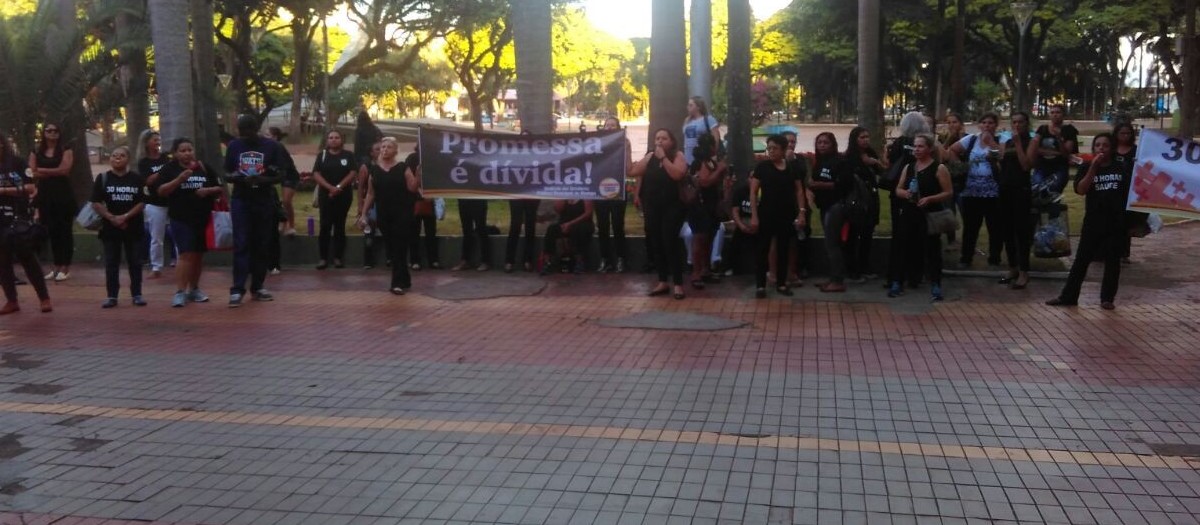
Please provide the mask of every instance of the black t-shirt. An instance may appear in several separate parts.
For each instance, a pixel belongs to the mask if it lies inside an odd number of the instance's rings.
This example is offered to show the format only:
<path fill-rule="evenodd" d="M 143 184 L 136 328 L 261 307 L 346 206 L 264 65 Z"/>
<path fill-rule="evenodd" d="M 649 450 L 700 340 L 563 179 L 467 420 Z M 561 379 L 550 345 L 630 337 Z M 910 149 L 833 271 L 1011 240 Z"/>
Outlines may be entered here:
<path fill-rule="evenodd" d="M 154 192 L 149 191 L 150 178 L 158 174 L 163 167 L 171 161 L 168 155 L 162 154 L 156 159 L 145 157 L 138 161 L 137 169 L 137 173 L 143 176 L 147 184 L 144 201 L 148 205 L 167 206 L 167 199 L 158 195 Z"/>
<path fill-rule="evenodd" d="M 679 198 L 679 183 L 670 177 L 663 165 L 663 161 L 653 156 L 648 162 L 640 188 L 640 196 L 644 205 L 665 207 L 670 206 L 681 206 L 682 204 Z M 677 156 L 683 154 L 676 151 Z"/>
<path fill-rule="evenodd" d="M 853 189 L 853 182 L 849 177 L 853 176 L 850 172 L 847 164 L 840 155 L 831 155 L 823 159 L 819 159 L 811 175 L 812 182 L 833 182 L 835 186 L 833 189 L 813 189 L 815 204 L 819 209 L 824 210 L 841 200 Z"/>
<path fill-rule="evenodd" d="M 786 163 L 784 169 L 778 169 L 772 161 L 768 160 L 759 163 L 750 176 L 759 182 L 759 207 L 760 222 L 767 219 L 774 220 L 793 220 L 799 212 L 795 183 L 802 180 L 799 173 Z"/>
<path fill-rule="evenodd" d="M 144 178 L 136 172 L 128 172 L 124 175 L 118 175 L 110 171 L 95 178 L 89 202 L 102 202 L 111 214 L 116 215 L 125 214 L 144 201 Z M 142 230 L 144 222 L 139 215 L 130 218 L 126 232 L 137 232 Z M 102 236 L 108 233 L 120 231 L 105 220 L 101 232 Z"/>
<path fill-rule="evenodd" d="M 739 214 L 743 222 L 748 222 L 752 213 L 752 204 L 750 194 L 750 188 L 748 182 L 740 182 L 734 187 L 731 199 L 732 206 L 737 208 Z"/>
<path fill-rule="evenodd" d="M 184 222 L 194 227 L 201 228 L 208 222 L 215 196 L 201 197 L 196 195 L 196 190 L 205 187 L 215 187 L 220 185 L 220 181 L 213 170 L 205 164 L 201 170 L 192 172 L 186 181 L 167 197 L 168 205 L 168 217 L 172 220 Z M 159 187 L 172 181 L 181 176 L 186 169 L 177 162 L 170 162 L 160 170 L 158 179 L 152 187 L 151 191 L 157 192 Z"/>
<path fill-rule="evenodd" d="M 1052 155 L 1044 155 L 1039 152 L 1040 160 L 1040 166 L 1049 169 L 1065 169 L 1069 161 L 1067 156 L 1061 153 L 1061 142 L 1069 141 L 1075 143 L 1072 153 L 1078 153 L 1078 130 L 1073 125 L 1065 124 L 1061 128 L 1061 136 L 1051 135 L 1050 125 L 1043 125 L 1038 128 L 1037 135 L 1042 137 L 1038 148 L 1045 149 L 1051 149 L 1059 153 Z"/>
<path fill-rule="evenodd" d="M 52 206 L 58 208 L 63 207 L 74 208 L 76 203 L 70 183 L 70 176 L 55 176 L 53 177 L 40 177 L 35 182 L 38 191 L 35 200 L 38 206 Z M 41 153 L 35 153 L 37 168 L 56 168 L 61 165 L 66 151 L 71 150 L 70 145 L 59 144 L 52 156 L 47 156 Z M 86 160 L 76 158 L 74 162 L 81 162 Z"/>
<path fill-rule="evenodd" d="M 32 219 L 28 195 L 13 195 L 3 191 L 0 197 L 0 224 L 7 225 L 15 218 Z M 26 173 L 27 167 L 25 161 L 14 156 L 10 156 L 0 167 L 0 188 L 23 187 L 34 182 Z"/>
<path fill-rule="evenodd" d="M 1132 173 L 1136 163 L 1137 151 L 1137 147 L 1135 146 L 1126 154 L 1122 154 L 1118 152 L 1116 147 L 1114 146 L 1112 150 L 1113 152 L 1113 158 L 1115 162 L 1122 164 L 1128 173 Z"/>
<path fill-rule="evenodd" d="M 1030 190 L 1031 186 L 1031 172 L 1022 168 L 1017 152 L 1017 148 L 1028 148 L 1029 139 L 1018 143 L 1015 136 L 1006 141 L 1003 146 L 1003 155 L 1001 161 L 1001 173 L 997 183 L 1003 187 Z"/>
<path fill-rule="evenodd" d="M 331 154 L 326 149 L 318 153 L 313 165 L 312 172 L 319 172 L 326 182 L 336 186 L 348 175 L 358 170 L 358 162 L 350 151 L 343 150 L 336 154 Z M 338 198 L 351 198 L 352 193 L 348 191 L 343 191 Z M 321 192 L 322 197 L 328 196 L 322 187 Z"/>
<path fill-rule="evenodd" d="M 1130 174 L 1126 172 L 1124 164 L 1113 161 L 1106 166 L 1098 167 L 1092 186 L 1086 195 L 1085 202 L 1085 222 L 1099 221 L 1104 223 L 1121 224 L 1126 206 L 1131 179 Z M 1077 186 L 1090 169 L 1090 164 L 1080 166 L 1075 182 Z"/>

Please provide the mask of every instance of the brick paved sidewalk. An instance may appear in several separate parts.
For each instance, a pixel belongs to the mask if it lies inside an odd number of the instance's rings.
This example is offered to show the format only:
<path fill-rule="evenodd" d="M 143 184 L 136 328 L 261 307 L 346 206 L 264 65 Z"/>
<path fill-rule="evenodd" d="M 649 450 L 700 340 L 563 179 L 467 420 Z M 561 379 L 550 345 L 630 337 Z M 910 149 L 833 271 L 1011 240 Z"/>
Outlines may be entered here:
<path fill-rule="evenodd" d="M 411 295 L 392 297 L 383 271 L 293 271 L 267 281 L 278 300 L 229 309 L 223 304 L 229 269 L 213 269 L 203 279 L 214 301 L 171 310 L 169 282 L 148 283 L 149 307 L 101 310 L 102 270 L 80 266 L 69 282 L 52 285 L 55 313 L 37 314 L 29 287 L 21 287 L 27 310 L 0 319 L 0 523 L 336 524 L 343 523 L 1200 523 L 1200 358 L 1195 341 L 1200 322 L 1200 269 L 1187 257 L 1200 252 L 1200 224 L 1187 224 L 1135 243 L 1135 264 L 1127 267 L 1115 313 L 1098 309 L 1098 284 L 1088 282 L 1079 309 L 1042 307 L 1062 282 L 1044 281 L 1014 292 L 981 278 L 947 280 L 948 301 L 934 305 L 921 292 L 889 301 L 876 281 L 839 296 L 822 295 L 807 285 L 792 299 L 755 300 L 749 282 L 739 278 L 690 293 L 686 301 L 643 297 L 650 283 L 646 276 L 416 273 Z M 632 323 L 696 328 L 723 323 L 725 330 L 624 328 Z"/>

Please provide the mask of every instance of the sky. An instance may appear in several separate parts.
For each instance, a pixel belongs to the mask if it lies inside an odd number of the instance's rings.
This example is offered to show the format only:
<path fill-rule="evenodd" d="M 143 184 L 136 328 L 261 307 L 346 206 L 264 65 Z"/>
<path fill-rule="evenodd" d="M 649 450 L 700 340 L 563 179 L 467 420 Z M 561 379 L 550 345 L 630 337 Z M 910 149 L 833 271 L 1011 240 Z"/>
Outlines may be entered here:
<path fill-rule="evenodd" d="M 643 0 L 583 0 L 581 4 L 592 23 L 602 30 L 620 38 L 649 37 L 651 28 L 650 2 Z M 790 4 L 792 0 L 749 0 L 755 19 L 763 20 Z M 685 13 L 690 11 L 690 1 L 685 0 Z M 715 2 L 725 0 L 711 0 Z"/>

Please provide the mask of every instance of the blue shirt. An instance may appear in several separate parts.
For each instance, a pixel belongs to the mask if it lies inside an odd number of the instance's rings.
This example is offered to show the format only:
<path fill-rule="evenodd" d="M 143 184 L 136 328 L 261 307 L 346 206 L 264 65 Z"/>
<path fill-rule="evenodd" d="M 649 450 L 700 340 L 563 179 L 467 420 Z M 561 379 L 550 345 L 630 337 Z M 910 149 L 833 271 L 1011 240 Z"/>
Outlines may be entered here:
<path fill-rule="evenodd" d="M 234 184 L 233 197 L 241 199 L 273 200 L 272 184 L 260 184 L 252 186 L 242 182 L 246 176 L 269 176 L 276 172 L 281 173 L 286 166 L 280 145 L 271 139 L 258 138 L 251 142 L 244 139 L 236 139 L 230 142 L 226 150 L 225 168 L 229 181 Z"/>
<path fill-rule="evenodd" d="M 966 186 L 961 195 L 965 197 L 990 198 L 999 197 L 999 186 L 993 173 L 993 163 L 987 159 L 989 150 L 978 137 L 978 135 L 966 135 L 958 142 L 965 149 L 973 145 L 972 149 L 967 151 L 969 168 L 967 177 Z"/>

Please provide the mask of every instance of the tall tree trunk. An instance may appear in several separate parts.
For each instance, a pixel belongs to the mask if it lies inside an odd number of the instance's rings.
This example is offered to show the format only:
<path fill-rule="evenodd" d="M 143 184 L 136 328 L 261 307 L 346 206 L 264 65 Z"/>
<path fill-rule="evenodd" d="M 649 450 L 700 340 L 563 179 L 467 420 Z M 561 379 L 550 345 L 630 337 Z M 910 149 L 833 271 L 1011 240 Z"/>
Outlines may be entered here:
<path fill-rule="evenodd" d="M 650 103 L 650 123 L 647 144 L 653 144 L 653 133 L 660 128 L 670 129 L 675 136 L 679 136 L 682 124 L 687 114 L 686 103 L 678 95 L 687 91 L 687 79 L 685 57 L 685 33 L 683 0 L 652 0 L 652 22 L 649 91 Z"/>
<path fill-rule="evenodd" d="M 860 124 L 870 130 L 873 143 L 878 150 L 882 150 L 883 141 L 882 108 L 882 97 L 879 82 L 880 22 L 880 0 L 859 0 L 858 37 L 858 112 Z"/>
<path fill-rule="evenodd" d="M 159 103 L 160 129 L 161 137 L 166 144 L 177 138 L 194 136 L 195 130 L 193 85 L 191 67 L 191 55 L 189 47 L 189 0 L 154 0 L 149 3 L 149 17 L 155 52 L 155 68 L 156 84 Z"/>
<path fill-rule="evenodd" d="M 214 13 L 212 0 L 191 0 L 193 41 L 193 74 L 195 90 L 195 109 L 197 133 L 197 146 L 199 158 L 214 166 L 221 166 L 221 147 L 217 115 L 215 53 L 215 30 L 213 22 Z"/>
<path fill-rule="evenodd" d="M 965 0 L 957 0 L 956 4 L 954 50 L 952 70 L 952 85 L 951 108 L 960 115 L 965 112 L 966 97 L 964 61 L 965 49 Z"/>
<path fill-rule="evenodd" d="M 125 46 L 120 49 L 120 67 L 119 74 L 125 99 L 126 132 L 128 145 L 132 145 L 140 133 L 150 127 L 149 110 L 149 76 L 147 72 L 147 64 L 146 49 L 136 46 Z M 132 38 L 135 29 L 146 24 L 146 2 L 142 0 L 131 0 L 131 7 L 136 7 L 142 14 L 140 18 L 124 11 L 116 17 L 115 26 L 118 41 L 125 42 Z"/>
<path fill-rule="evenodd" d="M 72 94 L 64 107 L 49 107 L 48 121 L 59 123 L 62 140 L 73 145 L 76 159 L 72 167 L 70 177 L 72 189 L 76 202 L 86 202 L 90 197 L 93 180 L 88 152 L 86 115 L 83 106 L 82 100 L 84 93 Z M 55 0 L 56 27 L 46 37 L 47 54 L 54 55 L 67 52 L 78 43 L 71 39 L 83 37 L 75 30 L 77 24 L 77 13 L 75 0 Z M 61 74 L 69 82 L 82 77 L 83 71 L 76 55 Z"/>
<path fill-rule="evenodd" d="M 516 81 L 518 100 L 518 114 L 522 129 L 538 134 L 553 132 L 554 126 L 552 118 L 553 98 L 551 87 L 553 83 L 551 2 L 547 0 L 526 0 L 512 3 L 511 19 L 516 59 Z"/>
<path fill-rule="evenodd" d="M 711 0 L 692 0 L 689 19 L 691 24 L 690 41 L 690 64 L 689 91 L 692 95 L 702 97 L 711 107 L 712 103 L 712 9 Z"/>
<path fill-rule="evenodd" d="M 726 66 L 728 83 L 726 87 L 728 112 L 727 119 L 728 160 L 733 174 L 739 178 L 745 178 L 753 168 L 753 144 L 752 139 L 753 115 L 750 74 L 750 53 L 752 34 L 751 12 L 748 0 L 728 0 L 728 45 Z"/>
<path fill-rule="evenodd" d="M 1185 28 L 1183 57 L 1182 62 L 1182 75 L 1184 80 L 1180 85 L 1179 95 L 1180 107 L 1180 123 L 1179 136 L 1194 137 L 1200 129 L 1200 97 L 1198 93 L 1200 89 L 1200 46 L 1197 41 L 1196 26 L 1197 11 L 1198 7 L 1197 0 L 1185 0 Z"/>
<path fill-rule="evenodd" d="M 295 137 L 300 137 L 303 131 L 301 127 L 301 118 L 306 82 L 311 64 L 311 48 L 313 32 L 313 21 L 311 13 L 301 16 L 294 16 L 291 22 L 292 38 L 295 58 L 292 76 L 292 99 L 289 117 L 289 133 Z"/>

